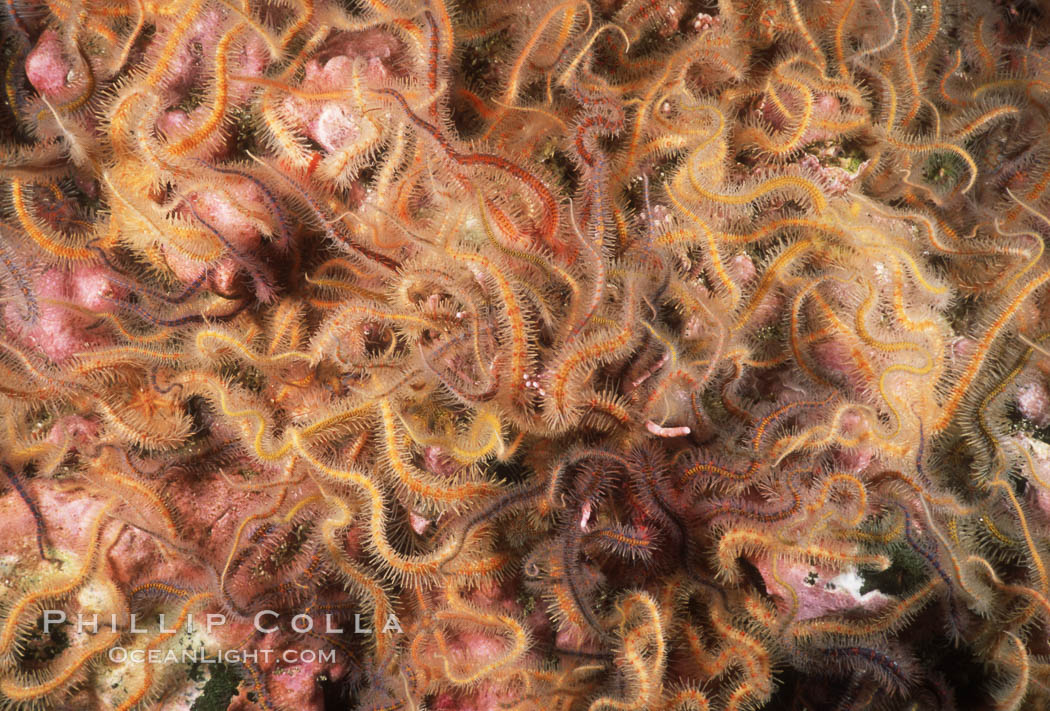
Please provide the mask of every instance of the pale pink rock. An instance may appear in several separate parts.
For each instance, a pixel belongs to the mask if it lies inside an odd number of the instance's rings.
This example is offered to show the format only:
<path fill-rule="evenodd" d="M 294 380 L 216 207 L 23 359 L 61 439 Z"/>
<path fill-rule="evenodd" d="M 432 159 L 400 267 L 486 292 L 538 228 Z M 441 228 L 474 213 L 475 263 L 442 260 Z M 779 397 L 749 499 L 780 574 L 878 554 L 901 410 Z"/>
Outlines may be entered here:
<path fill-rule="evenodd" d="M 683 338 L 687 339 L 691 339 L 707 335 L 708 329 L 717 328 L 713 323 L 713 318 L 703 314 L 690 314 L 683 328 Z M 697 284 L 696 289 L 696 297 L 703 300 L 705 303 L 709 303 L 712 298 L 712 294 L 701 284 Z"/>
<path fill-rule="evenodd" d="M 504 637 L 495 633 L 490 634 L 470 631 L 462 631 L 457 633 L 449 640 L 448 645 L 450 660 L 454 664 L 458 662 L 472 668 L 483 660 L 487 661 L 497 659 L 507 651 L 508 643 Z"/>
<path fill-rule="evenodd" d="M 263 205 L 263 197 L 255 185 L 247 181 L 234 183 L 224 192 L 202 190 L 192 193 L 188 196 L 198 214 L 220 233 L 236 248 L 248 254 L 259 247 L 261 236 L 258 226 L 245 213 L 264 215 L 269 214 Z M 236 201 L 236 205 L 231 202 L 230 198 Z"/>
<path fill-rule="evenodd" d="M 106 268 L 99 266 L 85 266 L 76 268 L 73 273 L 71 283 L 72 290 L 71 297 L 72 301 L 96 313 L 114 313 L 120 308 L 113 300 L 118 297 L 126 295 L 126 291 L 121 287 L 114 285 L 110 277 L 110 273 Z"/>
<path fill-rule="evenodd" d="M 833 339 L 816 343 L 812 348 L 813 356 L 818 364 L 827 369 L 843 373 L 849 373 L 855 366 L 851 358 L 848 347 L 842 341 Z"/>
<path fill-rule="evenodd" d="M 379 79 L 384 78 L 387 74 L 386 66 L 381 58 L 377 57 L 372 57 L 367 60 L 367 68 L 366 75 L 373 79 Z"/>
<path fill-rule="evenodd" d="M 199 571 L 188 565 L 179 558 L 172 555 L 151 535 L 129 526 L 125 528 L 110 552 L 111 575 L 114 582 L 126 589 L 151 581 L 178 581 L 184 585 L 199 584 L 206 587 L 208 580 Z M 131 521 L 140 522 L 132 512 L 126 515 Z M 143 520 L 148 523 L 148 518 Z"/>
<path fill-rule="evenodd" d="M 856 411 L 850 410 L 843 414 L 839 419 L 839 427 L 843 435 L 854 438 L 866 432 L 870 429 L 867 419 Z"/>
<path fill-rule="evenodd" d="M 574 651 L 592 651 L 592 645 L 591 638 L 593 635 L 588 633 L 581 629 L 575 624 L 571 622 L 567 622 L 558 630 L 555 636 L 555 645 L 559 648 Z"/>
<path fill-rule="evenodd" d="M 450 478 L 454 477 L 459 468 L 454 459 L 448 455 L 443 448 L 432 445 L 428 445 L 423 448 L 423 464 L 425 470 L 442 477 Z"/>
<path fill-rule="evenodd" d="M 721 18 L 717 16 L 712 16 L 706 13 L 700 13 L 694 18 L 692 26 L 694 31 L 699 32 L 714 28 L 717 28 L 721 26 Z"/>
<path fill-rule="evenodd" d="M 246 79 L 262 75 L 269 62 L 269 51 L 259 37 L 253 34 L 245 40 L 235 43 L 227 58 L 227 75 L 232 78 L 228 81 L 226 100 L 228 106 L 235 106 L 245 102 L 258 85 Z M 177 121 L 158 120 L 158 128 L 171 141 L 176 141 L 191 134 L 211 118 L 214 108 L 212 100 L 205 100 L 188 113 L 181 111 L 169 111 L 165 114 L 178 116 Z M 229 130 L 219 130 L 208 136 L 194 149 L 200 157 L 220 162 L 229 152 L 232 147 Z M 197 85 L 210 84 L 212 77 L 202 75 L 199 66 L 182 66 L 178 59 L 173 65 L 178 64 L 171 85 L 173 93 L 184 95 Z M 213 58 L 218 39 L 225 33 L 221 32 L 204 35 L 196 42 L 202 47 L 206 57 Z M 245 38 L 247 33 L 242 30 L 240 37 Z"/>
<path fill-rule="evenodd" d="M 799 118 L 805 110 L 802 99 L 792 87 L 786 91 L 782 90 L 778 94 L 782 103 L 790 114 L 791 119 L 772 102 L 764 99 L 758 107 L 758 116 L 776 132 L 797 128 Z M 843 106 L 838 98 L 829 94 L 816 94 L 813 98 L 811 113 L 811 121 L 843 121 Z M 833 140 L 839 137 L 835 131 L 817 126 L 806 130 L 800 141 L 801 146 Z"/>
<path fill-rule="evenodd" d="M 742 253 L 736 255 L 729 260 L 728 271 L 738 285 L 745 285 L 757 277 L 757 271 L 754 262 L 749 255 Z"/>
<path fill-rule="evenodd" d="M 339 55 L 327 60 L 323 64 L 316 59 L 309 61 L 306 65 L 304 73 L 304 86 L 308 86 L 315 90 L 346 86 L 353 77 L 354 60 L 351 56 Z"/>
<path fill-rule="evenodd" d="M 409 511 L 409 521 L 411 529 L 418 535 L 423 535 L 430 526 L 432 521 L 414 511 Z"/>
<path fill-rule="evenodd" d="M 237 69 L 237 74 L 244 76 L 262 76 L 270 61 L 269 51 L 261 38 L 256 35 L 252 35 L 249 40 L 243 43 L 240 48 L 239 53 L 235 56 Z M 233 82 L 234 85 L 230 95 L 238 98 L 243 94 L 251 93 L 251 85 L 246 82 Z"/>
<path fill-rule="evenodd" d="M 1020 446 L 1025 448 L 1031 453 L 1032 469 L 1031 474 L 1028 478 L 1028 497 L 1043 516 L 1045 521 L 1050 521 L 1050 489 L 1043 484 L 1050 483 L 1050 445 L 1027 435 L 1017 435 L 1016 440 Z"/>
<path fill-rule="evenodd" d="M 161 250 L 164 254 L 167 265 L 172 271 L 177 279 L 185 284 L 189 284 L 196 281 L 210 267 L 207 263 L 192 259 L 178 250 L 167 248 L 162 243 Z"/>
<path fill-rule="evenodd" d="M 184 111 L 176 109 L 163 112 L 156 121 L 156 129 L 163 135 L 169 137 L 178 136 L 180 133 L 189 129 L 189 115 Z"/>
<path fill-rule="evenodd" d="M 303 81 L 301 87 L 304 92 L 329 92 L 349 89 L 354 80 L 356 63 L 362 62 L 363 71 L 357 72 L 366 84 L 376 85 L 383 82 L 395 75 L 393 68 L 401 51 L 401 44 L 390 33 L 378 30 L 370 30 L 362 32 L 337 32 L 327 41 L 323 50 L 305 64 Z M 329 153 L 349 148 L 361 135 L 361 119 L 356 104 L 341 100 L 318 102 L 290 96 L 283 101 L 284 112 L 296 129 L 315 141 Z"/>
<path fill-rule="evenodd" d="M 247 181 L 233 183 L 223 192 L 204 190 L 198 190 L 186 196 L 199 216 L 218 232 L 239 254 L 249 259 L 254 259 L 261 245 L 262 235 L 259 225 L 251 216 L 263 220 L 268 220 L 272 217 L 257 186 Z M 207 286 L 217 293 L 229 295 L 235 292 L 238 279 L 245 266 L 236 254 L 228 254 L 212 264 L 198 261 L 175 249 L 169 248 L 162 244 L 166 262 L 180 281 L 187 285 L 196 281 L 208 270 Z M 261 297 L 268 296 L 257 289 L 257 295 Z M 199 225 L 202 230 L 208 230 L 203 225 Z"/>
<path fill-rule="evenodd" d="M 215 9 L 209 9 L 200 13 L 196 21 L 192 23 L 186 34 L 186 40 L 181 42 L 173 55 L 162 84 L 175 93 L 187 91 L 199 77 L 201 69 L 200 56 L 213 57 L 216 45 L 222 35 L 219 29 L 224 26 L 221 13 Z M 153 43 L 164 42 L 167 38 L 160 34 L 152 39 Z"/>
<path fill-rule="evenodd" d="M 449 663 L 455 668 L 474 669 L 506 656 L 509 642 L 504 635 L 475 631 L 464 630 L 456 633 L 448 641 Z M 494 711 L 504 706 L 512 698 L 495 683 L 484 680 L 476 689 L 444 693 L 439 696 L 433 708 L 449 711 Z"/>
<path fill-rule="evenodd" d="M 798 607 L 794 620 L 801 621 L 857 609 L 876 611 L 882 608 L 890 602 L 890 598 L 878 591 L 873 590 L 859 595 L 860 580 L 855 571 L 845 573 L 832 569 L 800 563 L 781 562 L 777 569 L 777 577 L 793 589 L 798 598 Z M 783 588 L 773 575 L 771 561 L 767 558 L 760 558 L 753 561 L 763 578 L 768 592 L 784 605 L 792 604 L 791 591 Z"/>
<path fill-rule="evenodd" d="M 869 444 L 863 442 L 854 447 L 836 450 L 834 456 L 837 469 L 847 473 L 856 474 L 864 471 L 874 462 L 877 456 L 877 452 L 874 447 Z M 842 436 L 850 440 L 861 439 L 869 432 L 870 428 L 867 420 L 857 412 L 849 411 L 842 416 L 839 421 L 839 426 Z"/>
<path fill-rule="evenodd" d="M 60 95 L 67 88 L 67 81 L 73 69 L 72 63 L 65 55 L 59 35 L 53 30 L 47 29 L 40 36 L 34 48 L 28 53 L 25 63 L 26 78 L 40 94 L 49 97 Z"/>
<path fill-rule="evenodd" d="M 341 55 L 349 58 L 360 57 L 365 59 L 370 68 L 365 77 L 370 81 L 381 81 L 393 74 L 392 69 L 401 53 L 402 45 L 392 33 L 377 29 L 372 29 L 360 32 L 337 32 L 326 42 L 323 52 L 319 54 L 317 61 L 326 66 L 331 58 Z"/>
<path fill-rule="evenodd" d="M 833 120 L 839 117 L 842 110 L 841 102 L 834 96 L 827 94 L 817 94 L 814 99 L 812 114 L 813 120 Z M 805 132 L 802 140 L 803 144 L 826 141 L 837 137 L 835 133 L 823 128 L 814 128 Z"/>
<path fill-rule="evenodd" d="M 951 354 L 953 359 L 961 362 L 966 360 L 975 353 L 977 344 L 975 340 L 964 336 L 959 336 L 950 342 Z"/>
<path fill-rule="evenodd" d="M 56 363 L 62 363 L 75 354 L 109 342 L 110 336 L 105 328 L 89 328 L 94 319 L 75 310 L 70 306 L 79 306 L 97 313 L 111 313 L 118 309 L 116 301 L 126 296 L 126 289 L 110 281 L 105 275 L 105 270 L 96 266 L 78 266 L 70 270 L 51 268 L 34 278 L 33 290 L 39 306 L 39 315 L 35 321 L 27 324 L 22 318 L 15 303 L 10 302 L 3 311 L 8 328 L 22 343 L 37 350 Z"/>
<path fill-rule="evenodd" d="M 310 133 L 318 143 L 330 153 L 342 148 L 358 137 L 359 133 L 356 119 L 341 106 L 333 103 L 327 103 L 322 108 L 317 117 L 309 126 Z"/>
<path fill-rule="evenodd" d="M 1038 487 L 1034 495 L 1036 509 L 1041 512 L 1044 518 L 1044 521 L 1050 521 L 1050 491 Z"/>
<path fill-rule="evenodd" d="M 516 616 L 520 616 L 523 612 L 521 605 L 516 599 L 520 592 L 517 582 L 511 578 L 498 582 L 486 578 L 478 582 L 477 587 L 470 590 L 464 597 L 472 603 L 487 611 Z"/>
<path fill-rule="evenodd" d="M 861 446 L 849 449 L 837 451 L 835 455 L 835 461 L 839 469 L 847 473 L 856 474 L 864 471 L 876 460 L 876 452 L 870 445 L 861 445 Z"/>
<path fill-rule="evenodd" d="M 751 328 L 761 328 L 772 324 L 782 316 L 785 303 L 785 300 L 782 294 L 778 292 L 774 292 L 765 296 L 754 310 L 749 322 Z"/>
<path fill-rule="evenodd" d="M 24 482 L 24 488 L 39 510 L 44 521 L 48 540 L 55 548 L 66 551 L 80 553 L 90 528 L 104 504 L 103 500 L 92 498 L 80 487 L 72 487 L 47 479 L 35 478 Z M 27 563 L 40 560 L 36 544 L 36 524 L 34 518 L 23 500 L 9 485 L 0 500 L 0 518 L 4 523 L 4 535 L 0 541 L 0 554 L 14 554 Z"/>
<path fill-rule="evenodd" d="M 674 217 L 668 207 L 660 203 L 652 204 L 651 214 L 647 211 L 642 213 L 642 217 L 648 222 L 652 230 L 656 230 L 667 227 L 673 223 Z"/>
<path fill-rule="evenodd" d="M 237 264 L 230 258 L 225 258 L 218 263 L 212 270 L 209 276 L 209 283 L 212 289 L 218 293 L 228 295 L 234 293 L 237 287 L 237 282 L 240 270 Z"/>
<path fill-rule="evenodd" d="M 68 415 L 57 419 L 48 434 L 48 441 L 59 445 L 68 438 L 76 444 L 86 444 L 93 441 L 99 430 L 99 425 L 96 421 L 88 419 L 79 415 Z"/>
<path fill-rule="evenodd" d="M 842 168 L 835 166 L 831 166 L 824 168 L 823 172 L 825 192 L 829 197 L 833 197 L 843 195 L 851 190 L 860 172 L 868 165 L 869 161 L 866 161 L 858 167 L 857 171 L 851 173 Z"/>
<path fill-rule="evenodd" d="M 206 7 L 190 25 L 183 40 L 176 48 L 167 69 L 157 88 L 164 91 L 166 105 L 175 105 L 195 87 L 210 82 L 211 77 L 206 75 L 205 66 L 213 66 L 217 44 L 234 25 L 224 18 L 229 14 L 216 7 Z M 227 72 L 231 77 L 236 75 L 250 77 L 262 75 L 270 62 L 270 51 L 257 33 L 242 26 L 227 55 Z M 227 101 L 231 106 L 243 102 L 258 86 L 246 81 L 229 80 Z M 212 101 L 205 101 L 189 115 L 179 112 L 190 121 L 182 126 L 188 127 L 201 120 L 212 111 Z M 157 34 L 151 40 L 147 53 L 158 52 L 167 38 L 164 34 Z M 170 130 L 180 126 L 168 123 L 157 127 L 170 139 L 177 139 L 180 133 Z M 225 150 L 226 145 L 214 146 L 216 151 Z"/>
<path fill-rule="evenodd" d="M 1032 382 L 1019 388 L 1017 396 L 1017 407 L 1022 416 L 1033 423 L 1036 427 L 1044 428 L 1050 425 L 1050 396 L 1044 383 L 1040 382 Z"/>
<path fill-rule="evenodd" d="M 824 188 L 824 192 L 830 197 L 838 196 L 849 192 L 860 173 L 867 166 L 868 160 L 860 165 L 854 173 L 837 166 L 823 166 L 815 155 L 807 154 L 799 160 L 797 164 L 809 170 L 819 178 Z"/>
<path fill-rule="evenodd" d="M 300 661 L 290 664 L 283 664 L 268 675 L 268 690 L 271 697 L 271 702 L 281 707 L 297 709 L 303 711 L 323 711 L 324 707 L 323 690 L 317 679 L 326 676 L 327 665 L 314 661 Z M 301 652 L 304 648 L 296 647 L 297 652 Z"/>
<path fill-rule="evenodd" d="M 764 123 L 777 132 L 785 130 L 793 124 L 779 109 L 774 103 L 763 98 L 758 106 L 757 112 L 757 116 Z M 788 109 L 794 113 L 800 108 L 793 94 L 783 96 L 782 99 Z"/>

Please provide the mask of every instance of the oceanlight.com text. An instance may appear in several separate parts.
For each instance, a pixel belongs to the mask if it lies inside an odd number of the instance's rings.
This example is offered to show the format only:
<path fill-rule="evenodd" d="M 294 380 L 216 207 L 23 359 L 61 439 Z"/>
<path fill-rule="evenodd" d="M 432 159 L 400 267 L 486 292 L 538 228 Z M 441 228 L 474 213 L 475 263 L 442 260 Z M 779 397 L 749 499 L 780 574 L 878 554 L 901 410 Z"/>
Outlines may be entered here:
<path fill-rule="evenodd" d="M 377 631 L 363 622 L 360 614 L 354 614 L 352 629 L 342 628 L 330 613 L 324 615 L 323 624 L 317 623 L 312 615 L 301 613 L 290 618 L 290 627 L 293 632 L 303 634 L 317 631 L 326 634 L 340 634 L 349 633 L 361 635 L 373 634 Z M 63 610 L 45 610 L 43 616 L 43 629 L 45 634 L 50 633 L 52 627 L 69 623 L 75 624 L 78 634 L 87 631 L 97 633 L 100 626 L 105 626 L 107 621 L 101 620 L 99 614 L 87 615 L 78 614 L 71 620 Z M 127 628 L 119 623 L 116 615 L 111 615 L 107 625 L 113 630 L 121 629 L 129 634 L 162 633 L 175 633 L 175 629 L 167 627 L 167 621 L 163 613 L 158 615 L 156 629 L 140 625 L 141 619 L 132 612 Z M 279 631 L 280 613 L 270 610 L 261 610 L 252 619 L 253 628 L 262 635 Z M 209 632 L 228 623 L 226 615 L 219 613 L 204 614 L 204 628 Z M 385 634 L 401 634 L 403 630 L 397 617 L 391 613 L 387 617 L 383 626 L 378 632 Z M 195 617 L 189 613 L 186 622 L 187 630 L 194 630 Z"/>
<path fill-rule="evenodd" d="M 276 659 L 288 664 L 321 662 L 322 663 L 334 663 L 336 659 L 335 650 L 293 649 L 281 650 L 279 654 L 273 649 L 245 650 L 222 650 L 213 654 L 198 650 L 185 650 L 180 653 L 172 650 L 149 649 L 128 649 L 117 645 L 109 650 L 108 657 L 111 662 L 119 664 L 127 662 L 138 664 L 172 664 L 176 663 L 191 664 L 231 664 L 260 663 L 266 664 Z"/>

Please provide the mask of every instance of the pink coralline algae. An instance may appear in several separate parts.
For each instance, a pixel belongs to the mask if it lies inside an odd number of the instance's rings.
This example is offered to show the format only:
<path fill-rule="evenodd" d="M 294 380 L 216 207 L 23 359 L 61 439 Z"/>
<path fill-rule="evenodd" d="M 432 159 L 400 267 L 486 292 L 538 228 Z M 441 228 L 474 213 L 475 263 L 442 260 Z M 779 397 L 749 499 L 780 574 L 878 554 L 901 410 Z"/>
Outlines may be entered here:
<path fill-rule="evenodd" d="M 1017 406 L 1021 415 L 1038 427 L 1043 428 L 1050 426 L 1050 397 L 1044 382 L 1035 382 L 1019 387 L 1017 394 Z"/>
<path fill-rule="evenodd" d="M 8 333 L 13 338 L 38 351 L 57 364 L 61 364 L 76 353 L 111 342 L 111 332 L 98 322 L 98 315 L 115 312 L 117 302 L 128 291 L 110 280 L 106 270 L 97 266 L 84 266 L 70 269 L 50 268 L 35 277 L 30 288 L 34 300 L 39 303 L 39 314 L 28 324 L 13 302 L 5 306 L 4 315 Z"/>

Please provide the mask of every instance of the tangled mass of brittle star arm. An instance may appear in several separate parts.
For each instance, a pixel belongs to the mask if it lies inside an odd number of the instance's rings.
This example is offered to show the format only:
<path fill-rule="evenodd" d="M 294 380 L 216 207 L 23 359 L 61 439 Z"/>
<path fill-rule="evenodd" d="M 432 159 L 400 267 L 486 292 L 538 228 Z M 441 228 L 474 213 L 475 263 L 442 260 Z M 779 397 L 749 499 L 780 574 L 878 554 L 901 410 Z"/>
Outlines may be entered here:
<path fill-rule="evenodd" d="M 1043 709 L 1050 701 L 1050 255 L 1050 14 L 1028 1 L 576 0 L 525 3 L 355 0 L 6 0 L 2 11 L 4 95 L 0 101 L 0 495 L 0 707 L 7 709 L 277 709 L 655 711 L 774 709 Z"/>

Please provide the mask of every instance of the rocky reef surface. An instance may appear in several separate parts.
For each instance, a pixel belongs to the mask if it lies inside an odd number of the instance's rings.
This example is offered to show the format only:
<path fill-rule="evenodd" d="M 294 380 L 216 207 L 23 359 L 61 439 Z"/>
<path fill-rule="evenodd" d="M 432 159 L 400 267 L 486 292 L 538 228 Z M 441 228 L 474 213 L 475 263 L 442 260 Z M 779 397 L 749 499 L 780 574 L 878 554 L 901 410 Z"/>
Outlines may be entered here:
<path fill-rule="evenodd" d="M 1050 255 L 1050 13 L 1028 0 L 570 0 L 549 2 L 329 0 L 5 0 L 0 22 L 4 92 L 0 100 L 0 704 L 5 709 L 588 711 L 1044 709 L 1050 701 Z"/>

